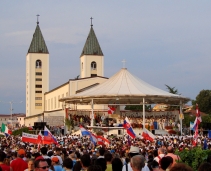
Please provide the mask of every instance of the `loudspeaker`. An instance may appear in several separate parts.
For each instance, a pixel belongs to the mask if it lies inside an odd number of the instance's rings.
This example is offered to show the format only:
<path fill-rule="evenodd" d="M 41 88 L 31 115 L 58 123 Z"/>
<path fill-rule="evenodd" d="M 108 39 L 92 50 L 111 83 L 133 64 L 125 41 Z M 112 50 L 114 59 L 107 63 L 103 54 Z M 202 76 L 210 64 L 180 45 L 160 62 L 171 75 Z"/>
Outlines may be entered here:
<path fill-rule="evenodd" d="M 155 134 L 155 130 L 152 130 L 152 133 Z"/>
<path fill-rule="evenodd" d="M 45 125 L 46 127 L 46 122 L 34 122 L 34 129 L 37 130 L 37 129 L 40 130 L 44 130 Z"/>

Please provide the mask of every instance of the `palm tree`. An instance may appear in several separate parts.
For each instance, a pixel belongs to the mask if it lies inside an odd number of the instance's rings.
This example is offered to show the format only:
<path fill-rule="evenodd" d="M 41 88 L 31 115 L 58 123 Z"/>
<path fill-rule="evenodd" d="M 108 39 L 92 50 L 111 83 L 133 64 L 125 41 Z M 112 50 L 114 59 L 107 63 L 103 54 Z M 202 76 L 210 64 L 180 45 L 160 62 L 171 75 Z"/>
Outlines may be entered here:
<path fill-rule="evenodd" d="M 176 87 L 171 87 L 165 84 L 165 85 L 169 91 L 169 93 L 176 94 L 181 95 L 179 94 L 177 89 L 174 88 Z"/>

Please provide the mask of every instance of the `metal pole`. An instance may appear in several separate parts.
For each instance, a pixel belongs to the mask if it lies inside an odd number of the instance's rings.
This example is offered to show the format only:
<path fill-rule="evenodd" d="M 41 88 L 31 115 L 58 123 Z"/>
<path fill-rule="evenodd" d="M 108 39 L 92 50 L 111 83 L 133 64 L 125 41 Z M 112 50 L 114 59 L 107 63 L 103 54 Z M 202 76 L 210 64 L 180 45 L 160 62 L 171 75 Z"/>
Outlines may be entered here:
<path fill-rule="evenodd" d="M 181 113 L 180 117 L 181 115 L 180 120 L 180 131 L 182 136 L 182 101 L 180 99 L 180 115 Z"/>
<path fill-rule="evenodd" d="M 93 126 L 94 118 L 94 113 L 93 109 L 94 107 L 93 100 L 92 98 L 91 105 L 91 109 L 92 107 L 91 113 L 92 111 L 91 116 L 91 126 Z"/>
<path fill-rule="evenodd" d="M 145 98 L 143 98 L 143 129 L 145 129 Z"/>

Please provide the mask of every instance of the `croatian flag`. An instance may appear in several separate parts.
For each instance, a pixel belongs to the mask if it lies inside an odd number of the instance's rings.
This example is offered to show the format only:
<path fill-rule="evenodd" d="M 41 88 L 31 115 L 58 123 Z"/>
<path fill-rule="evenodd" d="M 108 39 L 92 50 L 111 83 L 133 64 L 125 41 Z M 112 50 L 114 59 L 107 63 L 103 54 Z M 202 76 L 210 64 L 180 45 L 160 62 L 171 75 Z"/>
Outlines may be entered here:
<path fill-rule="evenodd" d="M 58 144 L 57 140 L 56 139 L 48 129 L 45 125 L 44 131 L 43 144 Z"/>
<path fill-rule="evenodd" d="M 101 145 L 105 146 L 110 144 L 109 140 L 101 136 L 97 136 L 97 142 L 100 146 Z"/>
<path fill-rule="evenodd" d="M 108 107 L 108 114 L 113 114 L 115 111 L 115 107 L 109 106 Z"/>
<path fill-rule="evenodd" d="M 127 117 L 126 117 L 124 121 L 123 126 L 127 131 L 127 133 L 131 138 L 135 138 L 136 136 L 132 128 L 132 126 L 131 126 L 129 121 Z"/>

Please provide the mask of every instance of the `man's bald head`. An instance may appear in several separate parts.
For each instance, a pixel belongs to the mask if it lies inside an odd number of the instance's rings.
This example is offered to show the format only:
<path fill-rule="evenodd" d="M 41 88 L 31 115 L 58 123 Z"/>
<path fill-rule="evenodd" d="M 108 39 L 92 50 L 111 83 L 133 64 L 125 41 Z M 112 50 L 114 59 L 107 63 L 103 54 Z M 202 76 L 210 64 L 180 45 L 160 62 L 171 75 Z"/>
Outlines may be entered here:
<path fill-rule="evenodd" d="M 136 155 L 132 157 L 131 160 L 131 166 L 133 170 L 134 171 L 141 171 L 142 169 L 145 165 L 145 160 L 144 156 L 140 155 Z"/>
<path fill-rule="evenodd" d="M 173 147 L 172 146 L 168 146 L 167 149 L 168 154 L 169 153 L 173 153 L 174 151 Z"/>

